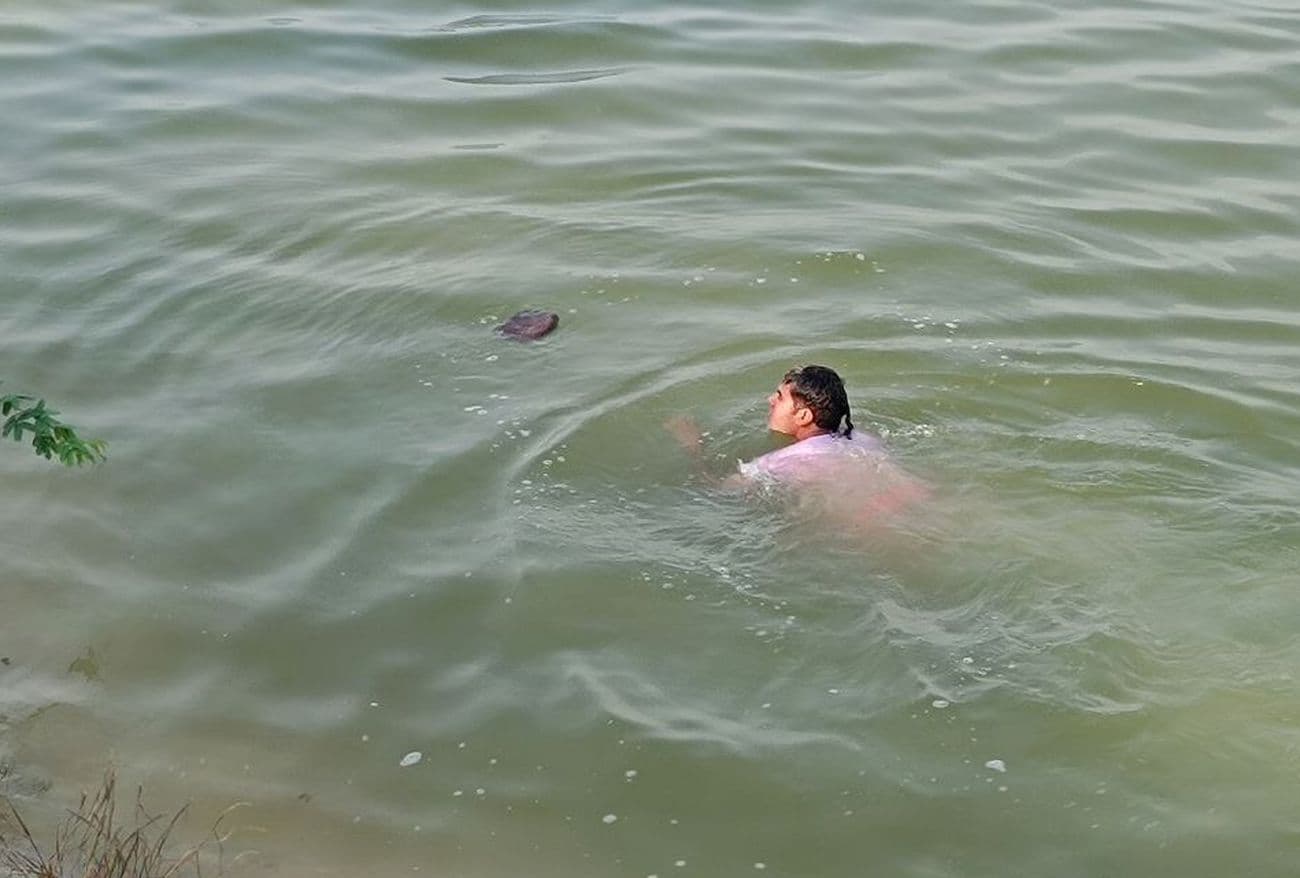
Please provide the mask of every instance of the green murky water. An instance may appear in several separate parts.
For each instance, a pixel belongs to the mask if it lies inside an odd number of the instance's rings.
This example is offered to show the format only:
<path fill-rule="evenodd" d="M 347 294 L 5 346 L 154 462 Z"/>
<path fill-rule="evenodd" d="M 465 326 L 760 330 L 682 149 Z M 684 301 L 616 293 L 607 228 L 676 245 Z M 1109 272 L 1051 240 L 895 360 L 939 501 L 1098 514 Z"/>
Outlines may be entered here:
<path fill-rule="evenodd" d="M 86 433 L 109 440 L 111 460 L 93 471 L 60 472 L 13 445 L 0 449 L 5 508 L 0 536 L 0 785 L 33 815 L 54 815 L 111 762 L 160 807 L 193 799 L 199 817 L 241 800 L 232 845 L 250 874 L 502 876 L 1291 876 L 1300 847 L 1299 639 L 1300 309 L 1296 299 L 1300 197 L 1300 18 L 1288 3 L 890 3 L 522 5 L 29 3 L 0 9 L 0 374 L 5 390 L 40 392 Z M 898 462 L 935 486 L 934 515 L 881 541 L 828 539 L 780 506 L 721 495 L 696 478 L 661 424 L 689 413 L 711 432 L 714 468 L 769 449 L 763 397 L 788 366 L 827 362 L 847 377 L 857 422 L 885 435 Z M 518 308 L 543 306 L 562 315 L 558 333 L 533 347 L 502 342 L 490 328 Z"/>

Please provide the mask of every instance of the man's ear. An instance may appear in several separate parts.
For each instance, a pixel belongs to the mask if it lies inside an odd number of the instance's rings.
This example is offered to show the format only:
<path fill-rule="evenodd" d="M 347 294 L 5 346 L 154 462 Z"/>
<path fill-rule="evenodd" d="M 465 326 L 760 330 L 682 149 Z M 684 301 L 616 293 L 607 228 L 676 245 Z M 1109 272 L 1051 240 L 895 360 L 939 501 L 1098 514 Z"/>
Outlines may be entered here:
<path fill-rule="evenodd" d="M 794 417 L 795 421 L 798 426 L 803 427 L 812 423 L 814 418 L 813 413 L 810 408 L 803 406 L 795 410 Z"/>

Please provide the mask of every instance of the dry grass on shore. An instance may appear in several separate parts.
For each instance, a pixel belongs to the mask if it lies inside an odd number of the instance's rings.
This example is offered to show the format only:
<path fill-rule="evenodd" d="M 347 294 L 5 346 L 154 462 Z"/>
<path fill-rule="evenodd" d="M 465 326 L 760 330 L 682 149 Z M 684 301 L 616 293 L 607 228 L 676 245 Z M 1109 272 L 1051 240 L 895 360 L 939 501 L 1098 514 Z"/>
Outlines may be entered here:
<path fill-rule="evenodd" d="M 6 802 L 8 814 L 0 814 L 0 878 L 178 878 L 191 875 L 200 878 L 205 874 L 217 877 L 223 873 L 222 845 L 228 836 L 221 834 L 219 818 L 209 837 L 195 845 L 177 848 L 173 835 L 188 808 L 182 808 L 169 817 L 150 815 L 143 806 L 141 790 L 137 788 L 133 819 L 123 820 L 117 810 L 116 775 L 110 770 L 94 794 L 83 793 L 79 804 L 54 831 L 53 839 L 45 846 L 38 842 L 12 802 Z"/>

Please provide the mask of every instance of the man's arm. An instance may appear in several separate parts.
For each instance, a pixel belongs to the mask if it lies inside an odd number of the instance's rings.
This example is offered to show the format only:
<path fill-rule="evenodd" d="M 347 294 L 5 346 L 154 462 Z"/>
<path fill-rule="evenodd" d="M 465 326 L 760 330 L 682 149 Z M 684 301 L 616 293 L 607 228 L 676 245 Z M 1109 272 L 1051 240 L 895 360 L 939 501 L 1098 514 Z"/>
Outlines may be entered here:
<path fill-rule="evenodd" d="M 694 420 L 688 416 L 679 415 L 671 418 L 665 422 L 664 427 L 691 458 L 699 474 L 712 485 L 725 490 L 739 492 L 745 490 L 749 482 L 740 472 L 734 472 L 725 476 L 719 476 L 705 470 L 707 463 L 704 444 L 705 435 Z"/>
<path fill-rule="evenodd" d="M 685 451 L 697 462 L 702 462 L 703 456 L 703 443 L 704 435 L 695 421 L 688 416 L 678 415 L 667 420 L 664 424 L 665 428 Z"/>

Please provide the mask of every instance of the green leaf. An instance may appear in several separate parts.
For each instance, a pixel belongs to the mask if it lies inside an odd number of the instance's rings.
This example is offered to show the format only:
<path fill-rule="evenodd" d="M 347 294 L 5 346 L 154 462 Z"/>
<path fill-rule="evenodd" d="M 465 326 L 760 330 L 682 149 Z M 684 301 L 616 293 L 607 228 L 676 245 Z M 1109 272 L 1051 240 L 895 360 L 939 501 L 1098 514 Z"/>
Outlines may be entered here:
<path fill-rule="evenodd" d="M 100 440 L 83 440 L 72 427 L 58 420 L 58 411 L 47 408 L 45 400 L 16 394 L 0 397 L 0 412 L 8 416 L 0 430 L 0 437 L 11 437 L 16 441 L 22 441 L 27 433 L 32 433 L 32 448 L 37 455 L 50 459 L 56 456 L 63 465 L 76 466 L 104 460 L 106 444 Z"/>

